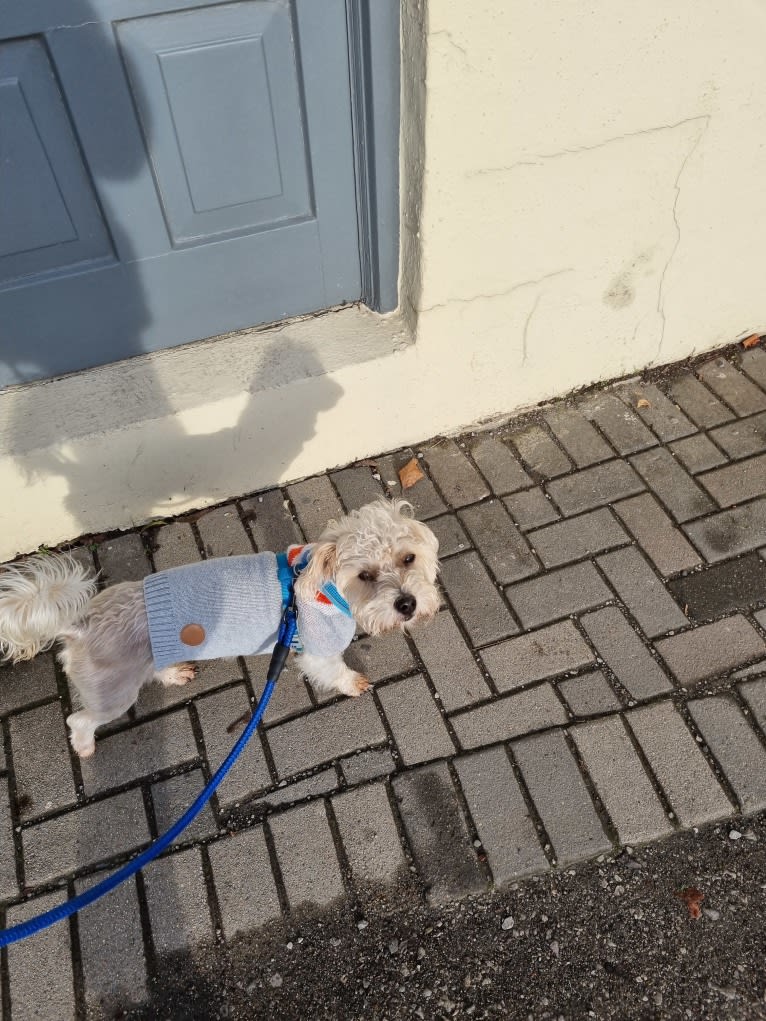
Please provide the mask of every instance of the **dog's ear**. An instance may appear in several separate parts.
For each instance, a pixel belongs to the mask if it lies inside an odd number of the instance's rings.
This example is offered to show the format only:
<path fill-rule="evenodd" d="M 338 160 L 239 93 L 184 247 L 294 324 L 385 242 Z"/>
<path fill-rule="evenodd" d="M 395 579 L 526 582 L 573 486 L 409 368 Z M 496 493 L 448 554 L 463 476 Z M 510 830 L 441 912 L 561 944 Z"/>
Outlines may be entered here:
<path fill-rule="evenodd" d="M 334 577 L 337 558 L 337 552 L 336 543 L 329 541 L 325 541 L 314 544 L 308 565 L 301 573 L 296 583 L 296 591 L 305 598 L 313 598 L 316 592 L 322 589 L 323 585 Z"/>

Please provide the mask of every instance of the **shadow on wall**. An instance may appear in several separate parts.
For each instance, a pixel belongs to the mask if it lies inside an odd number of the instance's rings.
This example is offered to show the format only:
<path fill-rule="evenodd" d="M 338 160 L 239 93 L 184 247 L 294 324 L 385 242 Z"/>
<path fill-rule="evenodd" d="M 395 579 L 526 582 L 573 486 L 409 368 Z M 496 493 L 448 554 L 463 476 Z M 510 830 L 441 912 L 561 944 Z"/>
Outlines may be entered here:
<path fill-rule="evenodd" d="M 283 408 L 269 425 L 260 424 L 251 394 L 264 389 L 255 367 L 247 390 L 207 410 L 207 418 L 195 420 L 194 408 L 183 408 L 183 416 L 156 370 L 142 361 L 141 371 L 132 371 L 129 359 L 126 363 L 121 407 L 115 410 L 108 395 L 89 390 L 72 405 L 59 386 L 48 388 L 44 401 L 25 401 L 20 393 L 6 392 L 7 410 L 0 432 L 28 484 L 64 478 L 67 495 L 60 497 L 82 534 L 93 529 L 87 509 L 95 493 L 114 492 L 114 522 L 142 523 L 165 507 L 181 504 L 184 509 L 209 501 L 228 459 L 241 456 L 258 465 L 258 477 L 277 477 L 314 433 L 318 414 L 334 405 L 343 390 L 328 378 L 311 388 L 311 400 Z M 125 185 L 147 172 L 149 158 L 140 139 L 132 146 L 119 116 L 106 119 L 106 135 L 99 140 L 101 158 L 93 178 L 123 271 L 110 277 L 108 300 L 99 300 L 87 314 L 97 319 L 97 334 L 106 338 L 117 331 L 128 358 L 146 353 L 142 339 L 152 322 L 153 310 L 141 282 L 141 251 L 129 220 L 117 223 L 107 195 L 115 183 Z M 16 379 L 31 367 L 44 379 L 58 375 L 61 363 L 50 343 L 30 351 L 28 344 L 3 329 L 0 339 L 0 360 Z M 269 351 L 260 346 L 252 365 L 267 366 L 275 361 L 299 361 L 306 376 L 322 376 L 324 369 L 315 350 L 280 333 Z M 90 46 L 100 46 L 104 61 L 113 57 L 116 44 L 111 26 L 90 3 L 80 0 L 67 6 L 67 22 L 74 25 L 88 25 Z M 153 420 L 140 429 L 125 428 L 123 441 L 110 442 L 110 462 L 106 461 L 98 439 L 100 424 L 107 420 L 129 427 L 146 420 L 149 413 Z M 67 322 L 66 301 L 60 309 L 40 308 L 41 323 L 56 314 L 63 344 L 74 333 L 73 321 Z M 46 422 L 30 421 L 30 407 L 44 406 Z M 211 303 L 223 298 L 211 289 Z"/>

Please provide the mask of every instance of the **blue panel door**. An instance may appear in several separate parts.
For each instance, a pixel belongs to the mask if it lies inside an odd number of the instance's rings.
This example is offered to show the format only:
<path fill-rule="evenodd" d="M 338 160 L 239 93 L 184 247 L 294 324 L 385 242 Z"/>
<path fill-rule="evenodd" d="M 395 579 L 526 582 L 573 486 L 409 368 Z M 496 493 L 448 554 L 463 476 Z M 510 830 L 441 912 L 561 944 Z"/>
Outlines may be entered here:
<path fill-rule="evenodd" d="M 0 12 L 0 386 L 52 376 L 358 299 L 361 292 L 345 0 L 243 0 L 237 3 L 136 0 L 27 0 Z"/>

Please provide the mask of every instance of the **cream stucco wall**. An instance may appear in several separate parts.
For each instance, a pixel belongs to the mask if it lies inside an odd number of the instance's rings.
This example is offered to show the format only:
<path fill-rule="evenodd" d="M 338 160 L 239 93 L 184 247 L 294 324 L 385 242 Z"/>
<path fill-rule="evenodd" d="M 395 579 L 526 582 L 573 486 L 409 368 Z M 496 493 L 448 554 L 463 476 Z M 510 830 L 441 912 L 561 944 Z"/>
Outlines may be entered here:
<path fill-rule="evenodd" d="M 766 328 L 766 248 L 760 238 L 766 215 L 762 168 L 766 146 L 766 77 L 762 57 L 766 10 L 757 0 L 648 4 L 630 0 L 550 0 L 545 4 L 524 0 L 403 0 L 402 309 L 372 325 L 365 313 L 339 312 L 338 328 L 389 332 L 382 356 L 368 345 L 366 361 L 334 368 L 323 359 L 333 315 L 295 326 L 290 358 L 307 364 L 300 380 L 280 386 L 278 371 L 255 385 L 240 364 L 236 338 L 157 356 L 0 395 L 0 558 L 86 532 L 122 527 L 221 500 L 519 409 L 585 384 L 681 358 Z M 260 340 L 278 354 L 284 338 L 263 330 Z M 176 366 L 193 351 L 191 376 Z M 235 366 L 219 377 L 220 363 Z"/>

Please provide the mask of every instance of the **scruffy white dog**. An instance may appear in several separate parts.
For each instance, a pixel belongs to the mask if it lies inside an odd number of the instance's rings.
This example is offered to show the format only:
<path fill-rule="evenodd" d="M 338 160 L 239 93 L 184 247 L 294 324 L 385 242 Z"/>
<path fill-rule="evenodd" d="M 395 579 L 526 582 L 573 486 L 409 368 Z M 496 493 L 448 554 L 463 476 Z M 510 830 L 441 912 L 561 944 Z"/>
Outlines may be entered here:
<path fill-rule="evenodd" d="M 59 639 L 63 644 L 59 657 L 83 707 L 67 718 L 73 748 L 82 758 L 94 754 L 96 728 L 119 717 L 136 701 L 140 688 L 154 678 L 166 685 L 183 685 L 194 677 L 194 660 L 269 653 L 274 647 L 284 600 L 275 553 L 214 559 L 153 574 L 141 582 L 121 582 L 96 594 L 95 577 L 69 554 L 36 556 L 0 572 L 0 655 L 14 662 L 29 659 Z M 289 547 L 285 561 L 297 575 L 295 594 L 298 618 L 299 666 L 316 689 L 357 696 L 370 687 L 369 680 L 345 665 L 342 655 L 358 627 L 373 636 L 434 615 L 440 603 L 436 586 L 438 541 L 429 528 L 412 518 L 409 503 L 381 499 L 328 524 L 317 544 Z"/>

